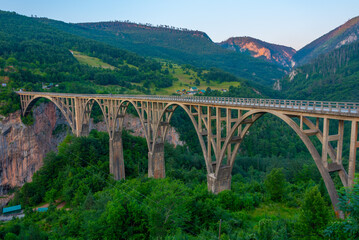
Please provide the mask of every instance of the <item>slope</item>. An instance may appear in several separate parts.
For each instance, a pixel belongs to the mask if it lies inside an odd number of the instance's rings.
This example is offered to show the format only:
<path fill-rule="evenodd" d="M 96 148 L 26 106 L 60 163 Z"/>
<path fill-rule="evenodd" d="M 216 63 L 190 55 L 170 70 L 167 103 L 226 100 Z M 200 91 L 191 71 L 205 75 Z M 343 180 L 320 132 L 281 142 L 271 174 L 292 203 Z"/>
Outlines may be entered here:
<path fill-rule="evenodd" d="M 190 64 L 199 67 L 206 67 L 204 68 L 216 67 L 232 73 L 240 77 L 264 84 L 268 86 L 272 86 L 276 80 L 284 76 L 285 72 L 280 66 L 268 63 L 262 60 L 253 58 L 245 54 L 238 53 L 224 49 L 212 42 L 210 38 L 203 32 L 177 29 L 168 27 L 156 27 L 131 23 L 117 22 L 84 23 L 80 24 L 67 24 L 60 22 L 47 19 L 42 19 L 42 21 L 48 24 L 70 33 L 104 42 L 115 46 L 135 52 L 141 55 L 171 60 L 181 64 Z"/>
<path fill-rule="evenodd" d="M 358 40 L 359 34 L 359 16 L 354 18 L 353 18 L 348 21 L 344 24 L 338 27 L 307 45 L 301 49 L 293 56 L 293 60 L 300 66 L 309 62 L 317 57 L 322 54 L 327 53 L 344 45 L 349 44 Z"/>
<path fill-rule="evenodd" d="M 292 73 L 282 81 L 283 92 L 286 94 L 288 98 L 295 99 L 329 100 L 332 101 L 359 101 L 359 97 L 358 93 L 359 89 L 359 42 L 356 42 L 349 45 L 342 46 L 342 47 L 326 54 L 320 56 L 314 60 L 309 64 L 304 65 L 292 71 Z"/>

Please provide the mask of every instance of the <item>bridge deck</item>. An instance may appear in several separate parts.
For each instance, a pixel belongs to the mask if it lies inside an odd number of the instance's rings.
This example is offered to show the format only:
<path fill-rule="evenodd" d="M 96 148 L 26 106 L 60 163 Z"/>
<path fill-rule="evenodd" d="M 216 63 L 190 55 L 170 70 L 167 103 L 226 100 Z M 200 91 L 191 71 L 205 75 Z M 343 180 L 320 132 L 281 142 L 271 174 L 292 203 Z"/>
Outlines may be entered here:
<path fill-rule="evenodd" d="M 220 106 L 238 108 L 247 108 L 251 109 L 255 108 L 260 109 L 270 109 L 277 110 L 300 113 L 328 115 L 336 116 L 359 117 L 359 103 L 349 102 L 333 102 L 323 101 L 301 100 L 271 99 L 241 98 L 224 97 L 180 96 L 170 96 L 148 95 L 135 95 L 89 94 L 52 93 L 46 92 L 30 92 L 18 91 L 17 94 L 22 95 L 33 95 L 60 97 L 74 97 L 91 99 L 89 98 L 108 99 L 119 99 L 124 100 L 126 99 L 167 102 L 192 103 L 206 105 Z"/>

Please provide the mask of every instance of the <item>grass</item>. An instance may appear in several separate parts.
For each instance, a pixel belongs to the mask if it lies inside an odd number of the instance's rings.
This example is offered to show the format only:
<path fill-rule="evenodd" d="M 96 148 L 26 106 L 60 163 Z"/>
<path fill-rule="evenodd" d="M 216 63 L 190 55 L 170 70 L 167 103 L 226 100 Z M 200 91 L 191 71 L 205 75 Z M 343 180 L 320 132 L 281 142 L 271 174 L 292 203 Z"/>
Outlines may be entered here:
<path fill-rule="evenodd" d="M 199 77 L 197 73 L 191 69 L 181 67 L 180 65 L 172 63 L 172 68 L 170 68 L 166 62 L 162 60 L 158 60 L 162 63 L 162 70 L 168 70 L 170 75 L 174 77 L 178 81 L 174 81 L 172 86 L 167 88 L 163 88 L 159 89 L 154 87 L 154 84 L 150 89 L 151 93 L 158 95 L 170 95 L 174 94 L 178 90 L 186 89 L 188 91 L 192 87 L 196 85 L 194 83 L 197 78 L 200 82 L 200 86 L 196 86 L 200 91 L 201 89 L 205 90 L 209 87 L 213 90 L 229 89 L 230 86 L 239 87 L 241 83 L 237 82 L 224 82 L 220 83 L 212 81 L 208 82 Z M 114 70 L 116 69 L 113 65 L 108 64 L 97 58 L 88 56 L 80 52 L 70 50 L 75 58 L 82 64 L 88 65 L 92 67 L 108 69 Z M 92 84 L 98 93 L 107 93 L 105 92 L 116 94 L 144 94 L 136 90 L 125 89 L 119 86 L 114 85 L 104 86 Z M 144 83 L 133 83 L 133 85 L 137 85 L 142 86 Z M 129 64 L 125 63 L 125 65 L 134 68 L 138 68 Z"/>
<path fill-rule="evenodd" d="M 92 67 L 108 69 L 114 70 L 115 68 L 115 67 L 109 64 L 108 64 L 97 58 L 88 56 L 76 51 L 72 51 L 71 49 L 71 53 L 72 52 L 74 57 L 82 64 L 88 65 Z"/>
<path fill-rule="evenodd" d="M 246 212 L 253 220 L 258 220 L 258 221 L 263 218 L 270 216 L 274 216 L 283 219 L 291 219 L 296 218 L 299 214 L 299 208 L 292 208 L 288 207 L 283 203 L 276 203 L 272 202 L 274 203 L 262 204 L 258 207 L 250 211 Z"/>
<path fill-rule="evenodd" d="M 227 89 L 231 86 L 239 87 L 241 83 L 237 82 L 226 82 L 220 83 L 212 81 L 208 83 L 199 77 L 197 73 L 190 69 L 184 69 L 180 66 L 176 64 L 172 64 L 173 68 L 169 68 L 163 63 L 162 70 L 168 69 L 169 73 L 174 77 L 178 79 L 178 81 L 174 81 L 172 86 L 167 88 L 157 89 L 151 89 L 151 91 L 158 95 L 170 95 L 174 93 L 178 90 L 186 89 L 188 91 L 191 87 L 195 86 L 194 83 L 197 78 L 200 82 L 200 85 L 195 87 L 205 90 L 209 87 L 213 90 Z"/>
<path fill-rule="evenodd" d="M 284 219 L 290 220 L 294 220 L 294 221 L 299 218 L 300 210 L 299 208 L 292 208 L 288 207 L 283 203 L 277 203 L 271 202 L 273 203 L 261 203 L 260 206 L 252 210 L 244 210 L 237 212 L 240 214 L 246 216 L 246 220 L 247 224 L 253 227 L 258 224 L 259 221 L 264 218 L 269 218 L 273 220 Z"/>

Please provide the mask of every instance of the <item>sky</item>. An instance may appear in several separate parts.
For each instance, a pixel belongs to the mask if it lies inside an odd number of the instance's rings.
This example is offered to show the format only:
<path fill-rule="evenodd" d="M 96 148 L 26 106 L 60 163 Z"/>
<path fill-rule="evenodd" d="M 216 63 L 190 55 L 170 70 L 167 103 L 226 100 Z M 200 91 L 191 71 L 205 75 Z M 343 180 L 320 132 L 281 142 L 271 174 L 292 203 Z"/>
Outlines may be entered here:
<path fill-rule="evenodd" d="M 26 0 L 0 0 L 0 10 L 12 11 L 28 16 L 34 15 L 73 23 L 121 20 L 127 20 L 138 23 L 150 23 L 154 25 L 165 25 L 203 31 L 215 42 L 221 42 L 231 37 L 242 36 L 250 36 L 268 42 L 288 46 L 298 50 L 317 38 L 332 30 L 350 19 L 359 15 L 359 0 L 247 0 L 137 0 Z"/>

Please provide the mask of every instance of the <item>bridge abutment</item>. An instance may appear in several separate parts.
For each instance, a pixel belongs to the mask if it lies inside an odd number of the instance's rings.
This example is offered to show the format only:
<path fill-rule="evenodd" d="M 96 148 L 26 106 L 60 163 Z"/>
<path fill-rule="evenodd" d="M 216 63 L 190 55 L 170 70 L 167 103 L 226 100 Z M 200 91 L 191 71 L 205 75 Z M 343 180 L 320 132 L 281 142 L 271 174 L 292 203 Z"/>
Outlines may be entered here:
<path fill-rule="evenodd" d="M 164 143 L 156 143 L 154 147 L 154 151 L 148 153 L 148 177 L 152 177 L 157 179 L 160 178 L 165 178 L 165 170 L 164 151 Z"/>
<path fill-rule="evenodd" d="M 121 131 L 115 131 L 112 140 L 110 137 L 109 144 L 109 156 L 110 174 L 112 174 L 115 180 L 118 180 L 125 179 L 125 174 L 124 161 L 123 150 L 122 135 Z"/>
<path fill-rule="evenodd" d="M 218 173 L 217 178 L 214 173 L 211 173 L 207 174 L 207 182 L 208 190 L 215 194 L 217 194 L 222 191 L 231 189 L 231 177 L 232 179 L 231 172 L 231 167 L 229 166 L 225 166 L 221 167 Z"/>

